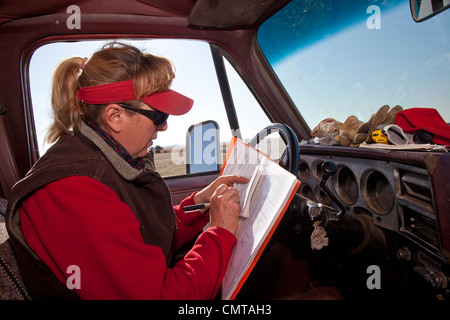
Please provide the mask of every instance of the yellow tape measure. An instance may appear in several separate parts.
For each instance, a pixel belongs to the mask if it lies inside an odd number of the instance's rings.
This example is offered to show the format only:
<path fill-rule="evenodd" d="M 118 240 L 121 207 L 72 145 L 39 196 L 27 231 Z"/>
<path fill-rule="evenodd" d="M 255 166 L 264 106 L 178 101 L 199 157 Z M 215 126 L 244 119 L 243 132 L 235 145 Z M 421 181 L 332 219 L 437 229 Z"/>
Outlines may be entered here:
<path fill-rule="evenodd" d="M 382 132 L 384 131 L 380 129 L 372 132 L 372 140 L 377 143 L 389 144 L 388 143 L 388 137 Z"/>

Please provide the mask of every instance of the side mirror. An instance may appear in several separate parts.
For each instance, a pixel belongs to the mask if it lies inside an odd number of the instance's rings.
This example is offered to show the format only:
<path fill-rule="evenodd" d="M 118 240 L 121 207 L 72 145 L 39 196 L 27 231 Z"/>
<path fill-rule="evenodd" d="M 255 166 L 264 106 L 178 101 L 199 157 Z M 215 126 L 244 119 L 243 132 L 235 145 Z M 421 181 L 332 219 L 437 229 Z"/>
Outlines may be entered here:
<path fill-rule="evenodd" d="M 449 8 L 450 6 L 450 0 L 410 0 L 410 4 L 411 12 L 413 19 L 417 22 L 421 22 Z"/>
<path fill-rule="evenodd" d="M 220 161 L 219 157 L 220 153 L 220 130 L 217 122 L 211 120 L 203 122 L 191 126 L 188 130 L 186 138 L 186 170 L 187 174 L 216 171 L 220 170 Z"/>

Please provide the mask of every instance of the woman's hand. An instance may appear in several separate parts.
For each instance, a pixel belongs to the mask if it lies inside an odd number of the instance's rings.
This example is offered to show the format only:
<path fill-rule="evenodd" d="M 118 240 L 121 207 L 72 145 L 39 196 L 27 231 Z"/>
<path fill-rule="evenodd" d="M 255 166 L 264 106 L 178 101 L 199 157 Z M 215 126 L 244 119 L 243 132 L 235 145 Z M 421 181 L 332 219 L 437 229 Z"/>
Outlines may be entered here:
<path fill-rule="evenodd" d="M 210 199 L 218 187 L 223 184 L 227 185 L 229 187 L 233 187 L 234 183 L 238 183 L 245 184 L 249 182 L 249 179 L 236 175 L 228 175 L 224 176 L 221 176 L 211 183 L 211 184 L 200 191 L 194 196 L 194 200 L 196 204 L 205 203 L 210 203 Z"/>
<path fill-rule="evenodd" d="M 239 215 L 241 208 L 239 203 L 240 199 L 238 190 L 233 187 L 234 183 L 248 183 L 249 179 L 235 175 L 230 176 L 222 176 L 217 179 L 207 187 L 195 195 L 193 200 L 197 203 L 201 203 L 210 202 L 210 225 L 224 228 L 234 234 L 237 229 L 239 221 Z"/>

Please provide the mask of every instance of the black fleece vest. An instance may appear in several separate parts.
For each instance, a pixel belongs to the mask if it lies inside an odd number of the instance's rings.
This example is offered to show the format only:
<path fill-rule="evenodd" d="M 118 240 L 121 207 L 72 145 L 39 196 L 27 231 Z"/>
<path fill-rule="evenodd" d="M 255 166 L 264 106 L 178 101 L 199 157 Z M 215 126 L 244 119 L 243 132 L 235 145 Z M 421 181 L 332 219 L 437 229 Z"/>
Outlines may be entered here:
<path fill-rule="evenodd" d="M 154 171 L 153 159 L 151 154 L 145 158 L 145 169 L 139 171 L 133 168 L 112 149 L 93 130 L 83 123 L 74 135 L 64 134 L 58 140 L 36 163 L 23 179 L 14 186 L 7 209 L 6 225 L 24 283 L 33 299 L 49 299 L 59 298 L 66 299 L 79 298 L 76 294 L 67 288 L 65 283 L 61 283 L 51 271 L 26 243 L 20 227 L 19 209 L 23 200 L 30 196 L 38 189 L 52 182 L 65 177 L 76 176 L 84 176 L 92 178 L 111 188 L 125 204 L 131 208 L 140 224 L 140 230 L 144 243 L 160 247 L 164 252 L 168 265 L 170 261 L 176 229 L 176 223 L 169 189 L 159 174 Z"/>

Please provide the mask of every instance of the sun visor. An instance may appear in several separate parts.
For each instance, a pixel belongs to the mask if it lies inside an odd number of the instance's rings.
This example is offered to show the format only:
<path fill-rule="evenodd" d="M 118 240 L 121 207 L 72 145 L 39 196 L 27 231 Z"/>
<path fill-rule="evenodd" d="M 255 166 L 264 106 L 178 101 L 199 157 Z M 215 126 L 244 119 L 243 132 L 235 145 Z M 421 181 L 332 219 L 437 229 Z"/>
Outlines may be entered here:
<path fill-rule="evenodd" d="M 107 104 L 135 100 L 136 98 L 134 93 L 133 80 L 124 81 L 101 85 L 88 87 L 82 87 L 78 90 L 77 95 L 80 102 L 91 104 Z M 155 92 L 150 95 L 141 97 L 140 99 L 151 107 L 165 113 L 172 115 L 181 115 L 186 113 L 193 107 L 193 100 L 173 90 Z"/>

